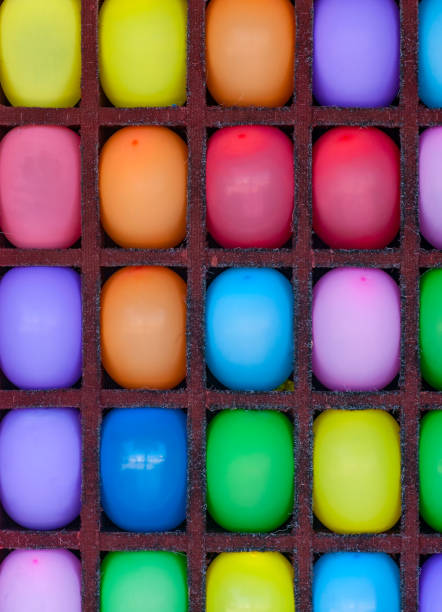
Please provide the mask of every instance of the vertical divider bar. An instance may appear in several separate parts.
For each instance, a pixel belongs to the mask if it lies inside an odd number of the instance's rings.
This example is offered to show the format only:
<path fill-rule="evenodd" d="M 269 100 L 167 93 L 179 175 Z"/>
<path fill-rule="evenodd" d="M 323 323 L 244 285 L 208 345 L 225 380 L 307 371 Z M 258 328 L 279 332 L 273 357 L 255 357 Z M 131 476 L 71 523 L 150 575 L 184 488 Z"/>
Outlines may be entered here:
<path fill-rule="evenodd" d="M 417 347 L 418 329 L 419 245 L 419 231 L 417 213 L 417 182 L 418 128 L 417 121 L 418 101 L 416 68 L 417 58 L 417 45 L 418 3 L 402 0 L 400 5 L 401 11 L 401 67 L 402 71 L 400 107 L 401 119 L 401 153 L 402 191 L 401 198 L 402 220 L 401 265 L 403 368 L 400 412 L 401 416 L 402 444 L 402 481 L 403 487 L 402 548 L 401 552 L 402 604 L 404 610 L 411 612 L 417 610 L 419 548 L 418 468 L 417 470 L 419 405 L 419 372 Z"/>
<path fill-rule="evenodd" d="M 188 103 L 189 189 L 188 274 L 188 339 L 187 364 L 189 451 L 189 487 L 187 520 L 187 548 L 189 575 L 190 611 L 199 612 L 205 609 L 205 595 L 204 591 L 206 562 L 205 533 L 205 466 L 204 461 L 206 409 L 204 350 L 205 249 L 204 178 L 206 103 L 205 91 L 204 54 L 205 0 L 189 0 L 188 11 Z"/>
<path fill-rule="evenodd" d="M 295 213 L 295 222 L 294 268 L 297 305 L 296 345 L 295 349 L 297 373 L 294 393 L 292 397 L 294 416 L 297 422 L 298 463 L 297 468 L 297 527 L 295 563 L 295 572 L 297 591 L 297 609 L 307 612 L 312 609 L 311 596 L 312 543 L 311 490 L 311 427 L 312 419 L 310 359 L 311 345 L 311 286 L 311 209 L 310 204 L 311 182 L 311 136 L 312 104 L 311 81 L 313 0 L 295 0 L 297 41 L 296 46 L 295 88 L 294 122 L 296 198 Z"/>
<path fill-rule="evenodd" d="M 99 461 L 98 441 L 101 418 L 100 391 L 100 370 L 98 362 L 98 308 L 100 267 L 99 234 L 99 217 L 96 188 L 97 174 L 98 136 L 98 75 L 96 51 L 97 47 L 97 30 L 98 0 L 82 0 L 82 99 L 80 103 L 82 162 L 82 240 L 81 244 L 82 260 L 83 330 L 83 372 L 81 396 L 82 448 L 83 455 L 81 528 L 80 533 L 80 549 L 82 564 L 83 612 L 96 612 L 98 608 L 100 543 L 99 530 L 100 526 L 99 515 L 100 510 L 98 465 Z"/>

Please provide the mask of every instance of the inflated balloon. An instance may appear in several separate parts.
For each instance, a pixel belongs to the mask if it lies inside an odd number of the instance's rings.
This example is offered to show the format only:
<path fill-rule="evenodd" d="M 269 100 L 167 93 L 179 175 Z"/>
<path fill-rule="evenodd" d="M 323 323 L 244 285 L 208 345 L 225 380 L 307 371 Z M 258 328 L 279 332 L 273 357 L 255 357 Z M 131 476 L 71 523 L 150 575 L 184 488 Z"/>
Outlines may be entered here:
<path fill-rule="evenodd" d="M 313 93 L 319 104 L 326 106 L 359 107 L 379 107 L 391 104 L 398 92 L 400 79 L 400 23 L 399 8 L 394 0 L 372 0 L 368 2 L 351 0 L 314 0 L 314 20 Z"/>
<path fill-rule="evenodd" d="M 17 127 L 8 132 L 0 144 L 0 218 L 1 230 L 9 241 L 14 245 L 21 248 L 64 248 L 72 246 L 80 237 L 81 231 L 81 156 L 79 135 L 64 126 L 32 125 Z"/>
<path fill-rule="evenodd" d="M 389 384 L 400 371 L 400 342 L 401 334 L 400 311 L 400 291 L 396 282 L 383 270 L 368 268 L 336 268 L 326 273 L 316 284 L 313 291 L 312 322 L 313 347 L 312 356 L 312 371 L 322 384 L 331 390 L 356 391 L 365 391 L 381 389 Z"/>
<path fill-rule="evenodd" d="M 293 143 L 281 130 L 268 126 L 237 126 L 220 129 L 209 139 L 207 152 L 206 183 L 207 226 L 210 233 L 221 246 L 231 248 L 277 248 L 283 246 L 292 233 L 292 221 L 294 198 Z"/>
<path fill-rule="evenodd" d="M 188 612 L 187 567 L 185 555 L 171 552 L 157 551 L 125 551 L 123 552 L 112 552 L 106 555 L 101 565 L 101 612 L 160 612 Z"/>
<path fill-rule="evenodd" d="M 293 301 L 292 286 L 286 277 L 276 270 L 268 268 L 232 268 L 221 273 L 209 286 L 206 298 L 206 359 L 208 367 L 212 373 L 222 384 L 231 389 L 242 390 L 272 390 L 286 381 L 293 369 L 294 350 L 293 345 Z"/>
<path fill-rule="evenodd" d="M 143 266 L 121 268 L 108 279 L 102 289 L 101 304 L 101 355 L 104 368 L 113 379 L 123 387 L 132 388 L 170 389 L 176 386 L 185 378 L 186 370 L 186 283 L 179 275 L 167 268 Z"/>
<path fill-rule="evenodd" d="M 329 529 L 337 533 L 349 534 L 354 533 L 380 533 L 393 527 L 399 519 L 401 512 L 401 459 L 399 426 L 390 414 L 382 410 L 339 410 L 331 409 L 322 413 L 315 419 L 313 427 L 314 438 L 313 453 L 313 511 L 317 518 Z"/>
<path fill-rule="evenodd" d="M 207 501 L 209 514 L 223 527 L 231 531 L 250 532 L 267 532 L 277 529 L 289 518 L 293 509 L 294 494 L 293 427 L 286 415 L 277 411 L 259 410 L 228 410 L 218 413 L 208 426 L 206 459 L 207 467 Z"/>
<path fill-rule="evenodd" d="M 419 44 L 418 59 L 418 73 L 419 95 L 423 103 L 430 108 L 435 108 L 442 107 L 442 3 L 438 0 L 421 0 L 419 3 L 419 22 L 418 40 Z"/>
<path fill-rule="evenodd" d="M 313 229 L 326 244 L 334 249 L 378 249 L 386 247 L 398 234 L 400 222 L 400 155 L 399 148 L 387 134 L 376 128 L 338 127 L 328 131 L 317 140 L 313 147 L 312 185 L 313 195 Z"/>
<path fill-rule="evenodd" d="M 422 276 L 420 282 L 420 317 L 419 326 L 420 332 L 419 336 L 420 344 L 420 363 L 422 375 L 426 382 L 436 389 L 442 389 L 442 269 L 433 269 L 425 272 Z"/>
<path fill-rule="evenodd" d="M 126 248 L 168 248 L 176 246 L 186 237 L 187 178 L 187 145 L 175 132 L 167 128 L 158 126 L 135 126 L 124 128 L 116 132 L 105 144 L 100 156 L 99 179 L 101 220 L 103 226 L 108 235 L 119 245 Z"/>
<path fill-rule="evenodd" d="M 81 283 L 79 274 L 72 269 L 59 267 L 22 267 L 9 270 L 2 278 L 0 284 L 0 356 L 1 368 L 6 377 L 17 387 L 25 389 L 45 389 L 71 387 L 81 378 L 82 360 L 82 314 Z"/>
<path fill-rule="evenodd" d="M 211 0 L 206 9 L 206 51 L 207 85 L 212 96 L 220 104 L 226 106 L 255 106 L 272 107 L 281 106 L 290 100 L 294 87 L 295 19 L 293 4 L 288 0 Z"/>
<path fill-rule="evenodd" d="M 419 221 L 420 231 L 424 238 L 434 247 L 438 249 L 442 249 L 442 176 L 440 170 L 442 162 L 442 127 L 437 126 L 426 129 L 420 136 L 419 153 Z"/>
<path fill-rule="evenodd" d="M 264 612 L 295 612 L 293 581 L 294 580 L 292 566 L 284 556 L 277 552 L 235 552 L 233 553 L 223 553 L 217 556 L 208 567 L 206 585 L 206 612 L 242 612 L 246 610 Z"/>
<path fill-rule="evenodd" d="M 79 101 L 81 93 L 81 0 L 3 0 L 0 9 L 0 83 L 5 94 L 12 106 L 41 107 L 72 107 Z"/>
<path fill-rule="evenodd" d="M 442 411 L 436 410 L 428 413 L 423 417 L 420 427 L 419 452 L 419 480 L 420 502 L 420 512 L 425 521 L 435 530 L 442 533 L 442 477 L 440 466 L 442 463 L 442 448 L 441 444 L 442 436 Z"/>
<path fill-rule="evenodd" d="M 65 527 L 79 515 L 81 503 L 81 430 L 78 410 L 63 408 L 32 408 L 23 410 L 15 410 L 6 414 L 0 425 L 0 503 L 7 513 L 18 525 L 37 530 L 50 530 Z"/>
<path fill-rule="evenodd" d="M 100 468 L 101 478 L 101 500 L 103 508 L 108 517 L 119 527 L 128 531 L 148 532 L 173 530 L 184 521 L 186 514 L 186 497 L 187 451 L 186 418 L 184 412 L 176 409 L 148 408 L 125 408 L 111 411 L 104 419 L 101 437 Z"/>
<path fill-rule="evenodd" d="M 315 612 L 350 611 L 400 612 L 401 607 L 400 586 L 400 573 L 397 565 L 390 556 L 384 553 L 372 552 L 336 552 L 322 555 L 314 566 L 313 589 L 313 608 Z"/>
<path fill-rule="evenodd" d="M 40 610 L 46 612 L 81 612 L 81 565 L 79 559 L 68 550 L 15 550 L 8 554 L 0 566 L 0 611 L 5 612 L 19 612 Z"/>
<path fill-rule="evenodd" d="M 99 13 L 99 63 L 101 84 L 106 95 L 112 104 L 117 107 L 148 107 L 178 105 L 183 105 L 186 100 L 187 0 L 104 0 Z"/>
<path fill-rule="evenodd" d="M 419 582 L 419 612 L 442 612 L 442 554 L 434 554 L 425 561 L 421 568 Z"/>

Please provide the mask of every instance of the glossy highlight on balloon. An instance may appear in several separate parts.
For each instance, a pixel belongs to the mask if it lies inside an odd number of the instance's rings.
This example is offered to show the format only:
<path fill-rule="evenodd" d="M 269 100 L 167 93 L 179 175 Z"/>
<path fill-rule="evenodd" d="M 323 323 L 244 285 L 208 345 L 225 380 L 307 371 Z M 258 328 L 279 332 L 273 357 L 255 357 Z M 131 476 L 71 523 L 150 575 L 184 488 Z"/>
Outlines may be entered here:
<path fill-rule="evenodd" d="M 400 152 L 398 147 L 388 135 L 379 129 L 370 127 L 364 128 L 347 126 L 330 129 L 313 144 L 312 177 L 313 203 L 313 229 L 325 244 L 334 249 L 384 249 L 398 235 L 400 223 Z"/>
<path fill-rule="evenodd" d="M 50 530 L 64 528 L 79 515 L 81 504 L 81 432 L 79 412 L 73 409 L 61 408 L 31 408 L 23 410 L 14 410 L 7 413 L 0 423 L 0 503 L 10 518 L 21 526 L 36 530 Z"/>
<path fill-rule="evenodd" d="M 230 389 L 259 391 L 273 390 L 286 381 L 293 369 L 294 350 L 293 345 L 293 296 L 291 282 L 277 270 L 266 268 L 233 268 L 222 272 L 209 285 L 206 297 L 206 361 L 209 369 L 219 382 Z"/>
<path fill-rule="evenodd" d="M 371 268 L 336 268 L 323 275 L 313 288 L 312 323 L 312 334 L 313 340 L 312 363 L 313 372 L 320 382 L 329 389 L 342 391 L 369 391 L 381 389 L 388 385 L 400 371 L 400 345 L 401 333 L 400 292 L 399 287 L 392 277 L 383 270 Z"/>
<path fill-rule="evenodd" d="M 82 362 L 82 307 L 80 275 L 74 269 L 58 267 L 36 267 L 15 268 L 8 270 L 0 282 L 0 356 L 1 368 L 6 377 L 16 386 L 23 389 L 50 389 L 71 387 L 81 378 Z"/>
<path fill-rule="evenodd" d="M 400 612 L 401 608 L 400 585 L 400 573 L 397 565 L 390 556 L 384 553 L 372 552 L 337 552 L 322 555 L 315 564 L 313 580 L 313 608 L 315 612 L 353 611 Z"/>
<path fill-rule="evenodd" d="M 134 266 L 120 269 L 105 282 L 101 296 L 101 357 L 104 368 L 114 381 L 123 387 L 131 388 L 170 389 L 176 386 L 186 377 L 186 283 L 178 274 L 168 268 L 149 266 Z"/>
<path fill-rule="evenodd" d="M 106 233 L 120 246 L 127 248 L 170 248 L 176 246 L 185 239 L 186 231 L 187 188 L 187 145 L 177 134 L 168 128 L 157 126 L 133 126 L 119 130 L 106 142 L 100 155 L 99 180 L 101 222 Z"/>
<path fill-rule="evenodd" d="M 281 130 L 268 126 L 245 126 L 228 127 L 218 130 L 208 141 L 206 172 L 206 192 L 207 228 L 212 237 L 222 246 L 228 248 L 277 248 L 283 246 L 291 236 L 294 199 L 293 143 Z"/>
<path fill-rule="evenodd" d="M 294 578 L 292 566 L 285 556 L 277 552 L 241 552 L 223 553 L 217 556 L 208 567 L 206 583 L 206 612 L 241 612 L 245 610 L 256 610 L 260 612 L 295 612 L 293 585 Z"/>
<path fill-rule="evenodd" d="M 71 247 L 81 236 L 81 160 L 80 137 L 75 131 L 62 126 L 40 125 L 26 125 L 14 128 L 7 133 L 0 142 L 0 220 L 2 232 L 13 245 L 20 248 L 49 248 L 54 249 Z"/>
<path fill-rule="evenodd" d="M 324 106 L 358 107 L 365 108 L 387 106 L 391 104 L 399 91 L 400 77 L 400 21 L 399 8 L 394 0 L 373 0 L 367 1 L 343 0 L 315 0 L 314 5 L 313 62 L 313 93 L 318 103 Z"/>
<path fill-rule="evenodd" d="M 401 517 L 401 457 L 399 427 L 394 418 L 388 413 L 382 410 L 344 410 L 330 409 L 321 413 L 315 420 L 313 426 L 314 439 L 313 448 L 313 513 L 327 528 L 336 533 L 346 534 L 367 533 L 380 533 L 391 529 Z"/>
<path fill-rule="evenodd" d="M 184 554 L 161 551 L 125 551 L 108 553 L 101 564 L 101 612 L 165 612 L 188 612 L 187 568 L 186 558 Z"/>
<path fill-rule="evenodd" d="M 147 532 L 168 531 L 175 529 L 186 519 L 187 468 L 187 448 L 186 417 L 183 411 L 176 409 L 150 408 L 124 408 L 113 410 L 104 417 L 101 435 L 100 465 L 101 487 L 101 500 L 104 511 L 110 520 L 125 531 Z"/>
<path fill-rule="evenodd" d="M 63 549 L 49 550 L 40 550 L 14 550 L 7 555 L 0 565 L 0 611 L 5 612 L 19 612 L 39 610 L 46 612 L 81 612 L 81 565 L 79 560 L 72 552 Z"/>
<path fill-rule="evenodd" d="M 215 416 L 208 426 L 206 455 L 207 495 L 208 511 L 215 521 L 227 530 L 237 532 L 269 532 L 275 530 L 288 520 L 293 510 L 294 491 L 293 426 L 285 414 L 276 411 L 262 410 L 223 410 Z"/>
<path fill-rule="evenodd" d="M 184 104 L 186 100 L 187 7 L 187 0 L 104 0 L 99 13 L 98 47 L 99 53 L 99 68 L 101 84 L 108 99 L 115 107 L 159 107 Z"/>
<path fill-rule="evenodd" d="M 285 105 L 292 95 L 294 87 L 295 25 L 294 6 L 289 0 L 212 0 L 207 4 L 206 15 L 206 70 L 207 86 L 215 101 L 224 106 L 238 106 L 275 107 Z"/>

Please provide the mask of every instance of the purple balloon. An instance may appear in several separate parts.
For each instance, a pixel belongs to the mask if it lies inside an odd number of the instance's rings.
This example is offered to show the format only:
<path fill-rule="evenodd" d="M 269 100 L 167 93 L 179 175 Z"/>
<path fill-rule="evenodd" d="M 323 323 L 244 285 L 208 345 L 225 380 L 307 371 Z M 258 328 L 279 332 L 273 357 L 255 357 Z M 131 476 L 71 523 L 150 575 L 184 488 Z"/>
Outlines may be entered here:
<path fill-rule="evenodd" d="M 438 249 L 442 248 L 442 127 L 438 126 L 427 129 L 420 135 L 419 160 L 419 216 L 420 230 L 425 239 L 434 247 Z"/>
<path fill-rule="evenodd" d="M 325 274 L 316 284 L 313 291 L 312 322 L 313 342 L 312 365 L 314 373 L 321 383 L 332 390 L 351 391 L 369 391 L 381 389 L 390 383 L 399 372 L 400 364 L 400 338 L 401 334 L 400 313 L 400 292 L 397 283 L 383 270 L 368 268 L 337 268 Z"/>
<path fill-rule="evenodd" d="M 80 419 L 78 411 L 73 409 L 34 408 L 36 409 L 15 410 L 6 414 L 0 425 L 0 501 L 7 514 L 20 525 L 31 529 L 46 530 L 64 527 L 79 515 L 81 503 L 81 440 Z"/>
<path fill-rule="evenodd" d="M 0 283 L 0 356 L 1 368 L 8 379 L 19 388 L 28 389 L 45 389 L 71 387 L 80 377 L 82 364 L 81 309 L 81 286 L 80 277 L 73 269 L 57 267 L 24 267 L 11 269 L 4 275 Z"/>
<path fill-rule="evenodd" d="M 400 61 L 400 30 L 399 9 L 394 0 L 316 0 L 314 7 L 314 47 L 313 70 L 313 92 L 319 104 L 327 106 L 360 107 L 379 107 L 389 105 L 394 99 L 399 89 Z"/>
<path fill-rule="evenodd" d="M 419 612 L 442 612 L 442 554 L 435 554 L 425 561 L 421 569 L 419 585 Z"/>
<path fill-rule="evenodd" d="M 68 550 L 15 550 L 6 557 L 0 566 L 0 612 L 81 612 L 81 564 L 77 557 Z"/>

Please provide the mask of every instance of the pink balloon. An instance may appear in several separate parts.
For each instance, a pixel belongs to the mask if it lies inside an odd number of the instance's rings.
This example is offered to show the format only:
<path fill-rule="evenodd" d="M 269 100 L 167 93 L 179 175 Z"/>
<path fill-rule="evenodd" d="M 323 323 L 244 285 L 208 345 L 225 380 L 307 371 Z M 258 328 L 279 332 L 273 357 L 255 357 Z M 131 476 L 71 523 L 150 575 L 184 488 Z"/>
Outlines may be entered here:
<path fill-rule="evenodd" d="M 207 212 L 207 223 L 208 231 L 221 246 L 229 248 L 280 248 L 290 237 L 292 230 L 292 221 L 294 198 L 293 143 L 280 129 L 267 126 L 237 126 L 220 129 L 209 139 L 207 155 L 206 180 Z"/>
<path fill-rule="evenodd" d="M 0 612 L 81 612 L 81 564 L 77 557 L 68 550 L 17 550 L 10 553 L 4 560 L 0 566 Z"/>
<path fill-rule="evenodd" d="M 325 274 L 314 287 L 312 316 L 313 338 L 312 366 L 315 375 L 323 385 L 332 390 L 361 391 L 369 391 L 381 389 L 390 383 L 398 373 L 400 368 L 400 292 L 397 284 L 384 270 L 357 268 L 337 268 Z"/>
<path fill-rule="evenodd" d="M 434 247 L 438 249 L 442 249 L 442 175 L 441 171 L 442 163 L 442 127 L 436 126 L 425 130 L 420 136 L 419 155 L 419 216 L 420 230 L 425 239 Z"/>

